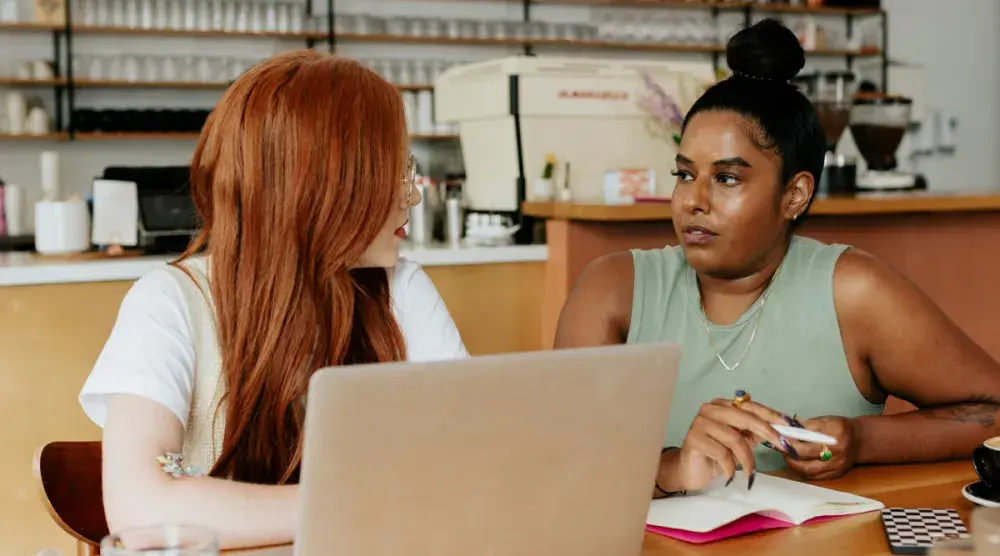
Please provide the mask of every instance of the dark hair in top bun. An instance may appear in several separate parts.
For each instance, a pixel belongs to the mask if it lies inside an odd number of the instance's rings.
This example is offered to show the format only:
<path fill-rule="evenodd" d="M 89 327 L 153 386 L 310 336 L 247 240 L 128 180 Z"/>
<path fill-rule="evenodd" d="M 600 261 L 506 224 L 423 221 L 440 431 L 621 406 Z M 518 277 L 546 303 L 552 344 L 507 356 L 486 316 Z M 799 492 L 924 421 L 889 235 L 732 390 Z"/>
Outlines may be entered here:
<path fill-rule="evenodd" d="M 696 101 L 685 117 L 682 132 L 697 113 L 705 111 L 728 111 L 744 117 L 754 126 L 750 137 L 760 148 L 775 151 L 782 157 L 782 185 L 786 184 L 793 176 L 803 171 L 812 173 L 818 187 L 826 149 L 824 134 L 813 105 L 791 82 L 805 64 L 805 53 L 796 36 L 787 28 L 775 20 L 765 19 L 736 33 L 728 42 L 726 53 L 728 65 L 733 72 L 733 76 L 714 85 Z"/>
<path fill-rule="evenodd" d="M 726 52 L 727 63 L 734 74 L 747 77 L 786 82 L 791 81 L 805 65 L 805 53 L 795 35 L 780 23 L 771 19 L 765 19 L 757 24 L 739 31 L 728 42 Z"/>

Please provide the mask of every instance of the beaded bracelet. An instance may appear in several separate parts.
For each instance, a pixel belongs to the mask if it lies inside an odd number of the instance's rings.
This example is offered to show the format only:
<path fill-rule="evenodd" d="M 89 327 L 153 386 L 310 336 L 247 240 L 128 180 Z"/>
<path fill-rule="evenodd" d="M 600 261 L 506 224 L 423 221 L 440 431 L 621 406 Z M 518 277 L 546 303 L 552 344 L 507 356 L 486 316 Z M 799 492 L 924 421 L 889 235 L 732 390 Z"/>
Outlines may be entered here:
<path fill-rule="evenodd" d="M 204 475 L 201 471 L 191 466 L 185 466 L 183 462 L 184 458 L 182 454 L 168 452 L 156 457 L 161 467 L 162 471 L 176 478 L 187 477 L 196 477 Z"/>
<path fill-rule="evenodd" d="M 654 480 L 654 487 L 662 496 L 667 497 L 683 496 L 687 494 L 687 490 L 675 491 L 668 491 L 664 489 L 660 486 L 656 480 Z M 666 447 L 661 450 L 661 456 L 667 452 L 674 449 L 679 449 L 676 447 Z"/>

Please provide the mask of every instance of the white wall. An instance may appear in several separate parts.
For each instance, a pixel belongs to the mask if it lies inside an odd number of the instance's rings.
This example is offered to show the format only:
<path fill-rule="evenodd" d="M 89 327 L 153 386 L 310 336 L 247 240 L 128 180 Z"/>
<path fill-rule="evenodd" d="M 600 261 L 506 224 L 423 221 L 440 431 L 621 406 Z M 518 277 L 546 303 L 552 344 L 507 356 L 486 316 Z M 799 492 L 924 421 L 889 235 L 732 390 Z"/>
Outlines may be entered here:
<path fill-rule="evenodd" d="M 1000 3 L 995 0 L 962 0 L 960 9 L 942 0 L 885 0 L 890 15 L 889 46 L 893 60 L 922 64 L 927 72 L 927 104 L 950 113 L 959 120 L 956 153 L 935 155 L 918 163 L 935 191 L 995 188 L 1000 177 L 1000 81 L 1000 65 L 995 61 L 1000 52 Z M 109 164 L 186 164 L 194 144 L 190 141 L 56 143 L 0 141 L 0 177 L 27 188 L 29 203 L 38 196 L 38 153 L 44 149 L 56 150 L 62 155 L 64 189 L 86 196 L 92 178 Z M 201 39 L 130 36 L 100 37 L 76 37 L 74 51 L 90 53 L 131 52 L 141 54 L 177 54 L 202 52 L 222 55 L 261 56 L 304 46 L 304 42 L 260 39 L 205 38 Z M 338 11 L 384 15 L 439 15 L 446 18 L 497 19 L 520 19 L 520 2 L 463 2 L 452 0 L 337 0 Z M 415 45 L 342 44 L 338 51 L 343 55 L 361 58 L 395 58 L 467 60 L 485 59 L 519 52 L 517 47 L 456 47 Z M 218 97 L 218 91 L 85 90 L 77 98 L 77 106 L 161 106 L 166 107 L 211 106 Z M 48 33 L 0 33 L 0 76 L 12 70 L 18 60 L 52 57 L 52 39 Z M 440 175 L 460 164 L 460 154 L 440 144 L 416 145 L 417 155 Z M 591 16 L 589 7 L 542 6 L 535 11 L 537 17 L 550 20 L 587 22 Z M 656 58 L 668 56 L 657 53 L 583 51 L 569 54 Z M 840 60 L 810 60 L 817 68 L 841 64 Z M 36 92 L 51 106 L 53 92 L 43 89 Z M 22 13 L 29 13 L 33 0 L 22 0 Z M 852 150 L 850 138 L 845 138 L 843 150 Z M 545 49 L 538 52 L 567 54 L 554 49 Z"/>
<path fill-rule="evenodd" d="M 971 0 L 951 1 L 929 0 L 883 0 L 889 14 L 889 53 L 894 60 L 922 64 L 926 70 L 927 99 L 928 105 L 952 114 L 958 121 L 955 154 L 940 154 L 919 162 L 919 168 L 928 178 L 931 188 L 937 190 L 979 190 L 1000 188 L 1000 62 L 1000 3 L 996 0 Z"/>

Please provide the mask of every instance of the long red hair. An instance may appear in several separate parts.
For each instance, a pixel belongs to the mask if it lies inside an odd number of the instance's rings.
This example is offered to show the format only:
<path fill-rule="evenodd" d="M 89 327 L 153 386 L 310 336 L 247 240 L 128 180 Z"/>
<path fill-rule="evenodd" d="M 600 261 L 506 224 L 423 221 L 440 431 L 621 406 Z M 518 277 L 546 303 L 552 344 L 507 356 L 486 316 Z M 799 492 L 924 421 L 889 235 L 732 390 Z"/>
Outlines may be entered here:
<path fill-rule="evenodd" d="M 191 192 L 204 226 L 177 264 L 208 247 L 210 291 L 215 310 L 221 357 L 225 431 L 221 454 L 210 475 L 248 482 L 275 484 L 298 482 L 307 385 L 313 372 L 327 366 L 404 360 L 404 341 L 391 309 L 387 269 L 351 269 L 375 238 L 399 199 L 408 148 L 403 104 L 397 88 L 357 62 L 311 51 L 300 51 L 277 56 L 250 69 L 229 87 L 203 128 L 191 165 Z"/>

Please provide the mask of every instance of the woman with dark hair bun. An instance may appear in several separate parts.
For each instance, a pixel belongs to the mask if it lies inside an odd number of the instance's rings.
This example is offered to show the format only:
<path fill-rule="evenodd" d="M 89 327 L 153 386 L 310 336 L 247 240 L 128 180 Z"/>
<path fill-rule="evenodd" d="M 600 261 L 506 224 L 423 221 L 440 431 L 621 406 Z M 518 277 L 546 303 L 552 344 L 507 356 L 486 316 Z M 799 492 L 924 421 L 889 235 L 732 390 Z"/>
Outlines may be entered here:
<path fill-rule="evenodd" d="M 615 254 L 594 261 L 581 276 L 561 315 L 556 341 L 558 348 L 624 343 L 672 341 L 682 344 L 681 367 L 655 492 L 659 496 L 702 487 L 719 474 L 732 478 L 739 465 L 752 481 L 755 471 L 787 467 L 809 478 L 835 478 L 857 464 L 923 462 L 968 457 L 980 441 L 999 434 L 1000 366 L 907 279 L 868 255 L 845 245 L 828 245 L 794 234 L 812 202 L 823 164 L 825 141 L 814 107 L 790 82 L 804 65 L 804 53 L 794 34 L 777 22 L 767 19 L 734 35 L 727 46 L 727 60 L 734 75 L 710 88 L 692 107 L 683 123 L 671 217 L 680 246 Z M 836 438 L 828 445 L 795 441 L 780 436 L 770 424 L 804 427 Z M 914 403 L 916 412 L 882 415 L 889 395 Z"/>

